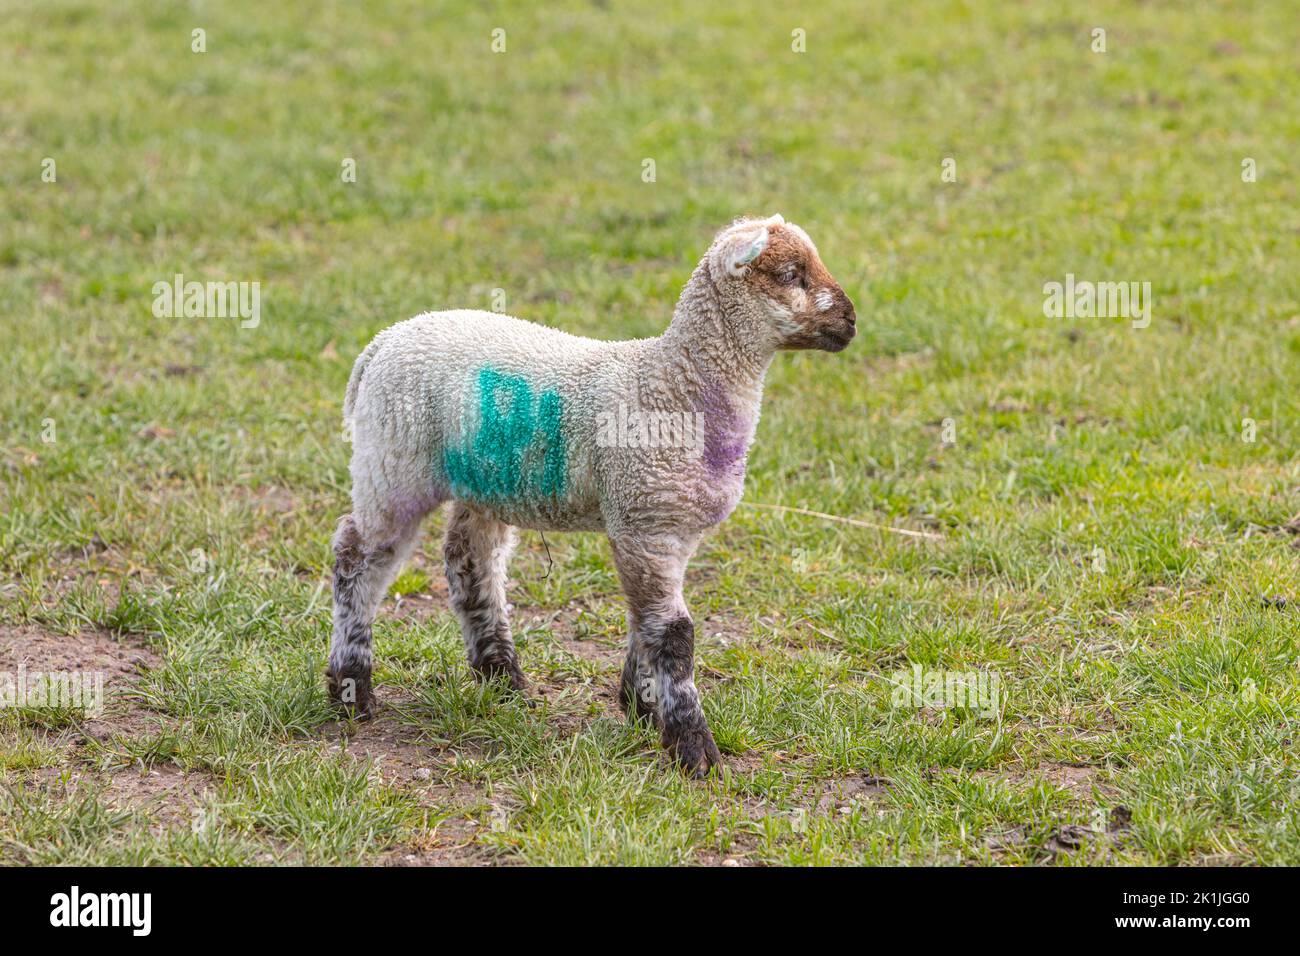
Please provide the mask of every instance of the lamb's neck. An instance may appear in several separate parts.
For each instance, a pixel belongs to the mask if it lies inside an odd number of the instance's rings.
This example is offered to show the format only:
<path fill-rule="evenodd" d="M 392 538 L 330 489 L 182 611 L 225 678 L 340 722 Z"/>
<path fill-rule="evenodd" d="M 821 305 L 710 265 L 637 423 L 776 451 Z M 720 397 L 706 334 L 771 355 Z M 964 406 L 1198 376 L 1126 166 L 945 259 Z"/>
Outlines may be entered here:
<path fill-rule="evenodd" d="M 678 301 L 671 324 L 658 341 L 660 362 L 668 375 L 665 385 L 685 400 L 724 401 L 738 411 L 756 418 L 761 401 L 764 378 L 775 352 L 761 333 L 746 335 L 735 321 L 728 321 L 721 298 L 702 264 L 693 276 Z"/>
<path fill-rule="evenodd" d="M 702 443 L 698 451 L 712 481 L 737 488 L 744 477 L 747 452 L 759 420 L 764 377 L 775 350 L 765 343 L 766 323 L 725 311 L 727 307 L 702 264 L 684 290 L 669 328 L 657 339 L 650 341 L 639 376 L 642 402 L 650 407 L 694 413 Z"/>

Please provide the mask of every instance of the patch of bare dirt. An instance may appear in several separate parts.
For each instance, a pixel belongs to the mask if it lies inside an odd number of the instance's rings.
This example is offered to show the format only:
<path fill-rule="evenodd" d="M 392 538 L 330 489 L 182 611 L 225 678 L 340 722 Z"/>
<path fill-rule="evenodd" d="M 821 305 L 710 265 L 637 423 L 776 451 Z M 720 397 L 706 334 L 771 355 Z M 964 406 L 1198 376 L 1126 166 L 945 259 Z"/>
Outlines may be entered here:
<path fill-rule="evenodd" d="M 977 771 L 974 776 L 1010 781 L 1018 785 L 1031 785 L 1041 781 L 1068 792 L 1080 801 L 1091 802 L 1094 796 L 1094 791 L 1108 797 L 1118 792 L 1101 780 L 1104 768 L 1091 765 L 1045 761 L 1032 768 L 1016 765 Z"/>
<path fill-rule="evenodd" d="M 119 603 L 122 583 L 127 578 L 143 579 L 150 576 L 149 572 L 133 564 L 121 549 L 105 544 L 97 535 L 82 545 L 66 549 L 50 569 L 50 576 L 41 582 L 42 602 L 46 607 L 53 607 L 77 588 L 100 591 L 105 605 L 110 607 Z"/>
<path fill-rule="evenodd" d="M 165 723 L 165 718 L 140 706 L 129 694 L 145 669 L 159 665 L 160 657 L 141 643 L 97 631 L 84 631 L 73 635 L 55 634 L 34 626 L 0 627 L 0 670 L 16 675 L 21 666 L 30 681 L 36 673 L 79 673 L 84 676 L 103 674 L 103 698 L 101 711 L 91 713 L 62 731 L 58 739 L 65 740 L 66 763 L 16 774 L 25 784 L 52 784 L 73 768 L 77 780 L 102 784 L 106 803 L 119 809 L 141 809 L 158 825 L 187 825 L 214 785 L 206 773 L 187 773 L 166 763 L 146 769 L 130 767 L 96 772 L 81 751 L 92 741 L 111 747 L 115 735 L 132 736 Z"/>
<path fill-rule="evenodd" d="M 748 848 L 737 845 L 732 847 L 726 854 L 713 849 L 703 849 L 695 851 L 694 860 L 702 866 L 747 867 L 762 865 L 748 858 L 744 854 Z"/>
<path fill-rule="evenodd" d="M 1035 842 L 1021 825 L 989 833 L 984 839 L 984 845 L 995 854 L 1025 849 L 1034 857 L 1044 862 L 1051 862 L 1061 855 L 1098 843 L 1122 844 L 1131 828 L 1131 813 L 1127 807 L 1117 806 L 1107 809 L 1095 803 L 1098 796 L 1104 799 L 1112 798 L 1119 792 L 1101 779 L 1103 768 L 1089 765 L 1051 762 L 1044 762 L 1032 769 L 1012 767 L 978 772 L 978 776 L 995 777 L 1031 784 L 1041 780 L 1071 793 L 1080 807 L 1092 816 L 1087 824 L 1064 823 L 1052 830 L 1045 840 Z"/>
<path fill-rule="evenodd" d="M 597 665 L 604 670 L 616 671 L 622 668 L 625 652 L 625 645 L 620 641 L 616 643 L 596 638 L 570 636 L 563 632 L 553 633 L 553 640 L 555 644 L 574 656 Z"/>
<path fill-rule="evenodd" d="M 782 798 L 780 807 L 776 807 L 763 797 L 746 797 L 740 802 L 751 817 L 769 816 L 773 813 L 787 813 L 791 810 L 824 814 L 846 814 L 855 809 L 873 807 L 884 799 L 893 783 L 890 779 L 866 772 L 858 772 L 826 778 L 810 780 L 798 790 Z M 729 768 L 736 773 L 749 773 L 762 769 L 765 762 L 762 756 L 754 751 L 739 755 L 727 755 L 724 759 Z"/>
<path fill-rule="evenodd" d="M 695 623 L 697 634 L 697 643 L 707 646 L 713 645 L 727 647 L 745 640 L 750 636 L 751 629 L 747 621 L 739 615 L 731 612 L 718 611 L 696 618 Z M 775 621 L 764 620 L 770 626 L 775 627 Z"/>
<path fill-rule="evenodd" d="M 1044 763 L 1039 766 L 1037 776 L 1058 788 L 1066 790 L 1078 797 L 1091 798 L 1094 790 L 1106 790 L 1110 789 L 1100 782 L 1101 768 L 1085 765 L 1054 763 Z"/>
<path fill-rule="evenodd" d="M 890 779 L 867 774 L 862 774 L 841 778 L 836 778 L 826 782 L 817 798 L 816 807 L 819 811 L 827 813 L 834 812 L 844 813 L 850 811 L 854 804 L 872 804 L 882 799 L 891 785 Z"/>
<path fill-rule="evenodd" d="M 144 810 L 154 823 L 166 827 L 191 825 L 196 819 L 205 800 L 216 789 L 210 774 L 202 772 L 187 773 L 167 763 L 146 769 L 124 768 L 103 774 L 99 777 L 106 785 L 104 800 L 115 807 Z"/>
<path fill-rule="evenodd" d="M 463 817 L 446 819 L 411 842 L 391 849 L 379 857 L 377 865 L 403 867 L 480 866 L 499 865 L 505 863 L 476 842 L 481 829 L 476 822 Z"/>
<path fill-rule="evenodd" d="M 1051 834 L 1038 852 L 1052 859 L 1062 854 L 1081 849 L 1091 844 L 1099 843 L 1122 844 L 1131 828 L 1131 811 L 1126 807 L 1117 805 L 1091 826 L 1072 824 L 1062 825 Z"/>
<path fill-rule="evenodd" d="M 0 627 L 0 670 L 16 672 L 21 665 L 29 673 L 66 672 L 103 673 L 106 701 L 110 694 L 120 694 L 134 683 L 144 668 L 156 666 L 160 661 L 154 652 L 138 643 L 122 641 L 104 632 L 86 631 L 72 635 L 54 634 L 34 626 Z"/>
<path fill-rule="evenodd" d="M 763 796 L 749 795 L 735 799 L 725 798 L 726 803 L 735 805 L 750 819 L 756 821 L 768 816 L 788 819 L 798 833 L 809 815 L 843 816 L 856 812 L 867 814 L 883 815 L 882 802 L 892 783 L 889 779 L 864 772 L 811 781 L 796 792 L 782 796 L 778 804 Z M 742 831 L 733 835 L 732 844 L 725 853 L 713 848 L 703 848 L 696 851 L 692 858 L 701 865 L 729 867 L 763 865 L 751 858 L 759 842 L 754 834 Z M 761 754 L 752 751 L 738 755 L 727 755 L 725 760 L 731 772 L 745 774 L 763 769 L 771 755 L 766 758 Z"/>
<path fill-rule="evenodd" d="M 416 797 L 419 804 L 432 812 L 436 822 L 410 840 L 381 854 L 376 863 L 391 866 L 450 866 L 481 865 L 496 862 L 492 854 L 476 841 L 482 828 L 475 816 L 486 802 L 479 789 L 447 772 L 458 754 L 444 742 L 426 740 L 418 729 L 400 720 L 399 711 L 409 701 L 401 691 L 380 685 L 374 689 L 381 705 L 374 719 L 356 724 L 337 722 L 324 726 L 321 737 L 349 756 L 370 763 L 372 779 Z M 447 818 L 438 820 L 437 816 L 449 812 Z"/>
<path fill-rule="evenodd" d="M 337 747 L 340 751 L 358 759 L 371 761 L 373 777 L 386 784 L 399 787 L 430 782 L 447 759 L 448 748 L 444 742 L 426 740 L 418 729 L 402 721 L 398 713 L 410 701 L 401 691 L 381 684 L 374 688 L 380 706 L 374 718 L 360 723 L 332 722 L 322 727 L 321 738 Z M 443 796 L 430 788 L 429 797 Z"/>
<path fill-rule="evenodd" d="M 397 621 L 412 622 L 419 622 L 427 620 L 443 612 L 450 613 L 450 605 L 447 597 L 445 580 L 431 582 L 429 590 L 403 595 L 399 597 L 391 596 L 385 598 L 380 606 L 378 616 L 385 616 Z"/>
<path fill-rule="evenodd" d="M 379 615 L 399 620 L 425 620 L 441 612 L 451 613 L 447 583 L 441 559 L 417 549 L 408 561 L 403 571 L 417 571 L 423 573 L 429 583 L 418 591 L 398 596 L 386 595 L 380 606 Z"/>

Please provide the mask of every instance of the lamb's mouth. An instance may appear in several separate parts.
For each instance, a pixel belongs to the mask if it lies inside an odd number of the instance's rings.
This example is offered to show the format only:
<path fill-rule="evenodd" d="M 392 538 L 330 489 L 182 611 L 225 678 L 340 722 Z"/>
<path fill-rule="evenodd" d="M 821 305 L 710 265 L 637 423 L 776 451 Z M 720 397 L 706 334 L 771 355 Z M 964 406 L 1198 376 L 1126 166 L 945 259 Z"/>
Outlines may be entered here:
<path fill-rule="evenodd" d="M 848 327 L 845 331 L 820 331 L 818 338 L 818 349 L 829 352 L 839 352 L 846 348 L 854 338 L 856 330 L 852 327 Z"/>

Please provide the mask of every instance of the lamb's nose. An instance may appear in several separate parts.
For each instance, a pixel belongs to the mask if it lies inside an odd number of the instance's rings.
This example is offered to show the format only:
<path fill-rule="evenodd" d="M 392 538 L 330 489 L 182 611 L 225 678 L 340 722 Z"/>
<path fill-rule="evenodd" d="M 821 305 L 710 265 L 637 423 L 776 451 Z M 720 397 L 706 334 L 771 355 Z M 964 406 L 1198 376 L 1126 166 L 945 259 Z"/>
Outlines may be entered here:
<path fill-rule="evenodd" d="M 848 324 L 853 327 L 856 323 L 856 312 L 852 300 L 845 294 L 842 291 L 841 294 L 846 311 L 846 316 Z"/>

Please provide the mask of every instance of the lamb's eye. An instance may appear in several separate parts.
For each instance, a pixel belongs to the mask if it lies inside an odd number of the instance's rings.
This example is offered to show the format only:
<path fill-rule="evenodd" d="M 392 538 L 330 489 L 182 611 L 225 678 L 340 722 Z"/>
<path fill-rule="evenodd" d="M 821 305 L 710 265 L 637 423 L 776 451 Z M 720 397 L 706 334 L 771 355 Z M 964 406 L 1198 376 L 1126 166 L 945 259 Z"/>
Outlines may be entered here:
<path fill-rule="evenodd" d="M 778 281 L 784 285 L 790 285 L 794 284 L 800 280 L 800 275 L 797 269 L 791 267 L 778 273 Z"/>

